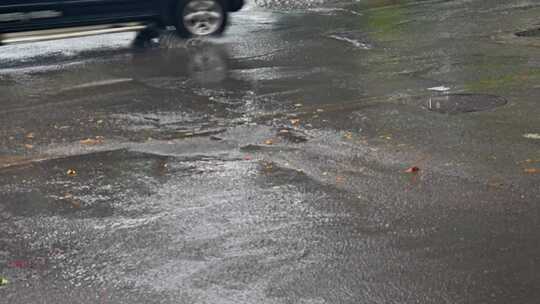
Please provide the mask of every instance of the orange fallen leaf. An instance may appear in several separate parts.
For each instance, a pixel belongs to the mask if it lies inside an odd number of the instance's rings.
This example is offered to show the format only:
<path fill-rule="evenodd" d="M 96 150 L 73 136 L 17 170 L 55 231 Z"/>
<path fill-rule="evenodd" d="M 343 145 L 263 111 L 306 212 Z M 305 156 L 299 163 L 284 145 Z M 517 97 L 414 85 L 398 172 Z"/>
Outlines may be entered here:
<path fill-rule="evenodd" d="M 273 142 L 270 138 L 268 141 L 267 139 L 264 143 L 267 145 L 272 145 L 273 143 Z"/>
<path fill-rule="evenodd" d="M 290 121 L 292 125 L 298 125 L 300 123 L 300 119 L 291 119 Z"/>
<path fill-rule="evenodd" d="M 273 163 L 271 162 L 264 161 L 260 164 L 262 164 L 264 170 L 267 171 L 271 171 L 273 168 Z"/>
<path fill-rule="evenodd" d="M 528 168 L 524 169 L 524 172 L 528 174 L 536 174 L 540 173 L 540 169 L 538 168 Z"/>
<path fill-rule="evenodd" d="M 415 166 L 411 167 L 405 170 L 405 173 L 416 173 L 420 171 L 420 168 Z"/>
<path fill-rule="evenodd" d="M 81 202 L 77 200 L 73 200 L 70 202 L 73 208 L 77 209 L 81 208 Z"/>
<path fill-rule="evenodd" d="M 94 145 L 101 144 L 103 141 L 103 137 L 96 137 L 96 139 L 88 138 L 80 141 L 81 144 L 86 145 Z"/>
<path fill-rule="evenodd" d="M 66 173 L 68 176 L 75 176 L 77 175 L 77 171 L 74 169 L 68 169 Z"/>

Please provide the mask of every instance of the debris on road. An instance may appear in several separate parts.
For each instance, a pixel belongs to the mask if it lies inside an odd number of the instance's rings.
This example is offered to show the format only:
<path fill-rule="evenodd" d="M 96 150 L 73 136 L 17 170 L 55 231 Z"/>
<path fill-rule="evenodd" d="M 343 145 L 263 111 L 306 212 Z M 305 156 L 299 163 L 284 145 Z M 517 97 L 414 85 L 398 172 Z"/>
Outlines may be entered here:
<path fill-rule="evenodd" d="M 85 140 L 80 140 L 80 143 L 84 145 L 95 145 L 102 144 L 104 140 L 104 137 L 100 136 L 96 136 L 95 139 L 91 138 L 83 139 Z"/>
<path fill-rule="evenodd" d="M 300 121 L 300 119 L 291 119 L 290 121 L 293 126 L 295 126 L 299 125 Z"/>
<path fill-rule="evenodd" d="M 427 90 L 432 91 L 441 92 L 445 92 L 450 90 L 450 88 L 445 86 L 438 86 L 436 87 L 432 87 L 427 89 Z"/>
<path fill-rule="evenodd" d="M 25 136 L 27 139 L 34 139 L 35 137 L 35 133 L 33 132 L 31 132 L 29 133 Z"/>
<path fill-rule="evenodd" d="M 25 144 L 25 146 L 24 144 L 25 148 L 29 150 L 34 148 L 34 146 L 30 144 Z"/>
<path fill-rule="evenodd" d="M 46 267 L 47 263 L 46 259 L 42 257 L 38 257 L 28 260 L 23 260 L 21 259 L 8 262 L 7 265 L 9 268 L 22 269 L 32 268 L 33 269 L 37 269 Z"/>
<path fill-rule="evenodd" d="M 297 130 L 289 128 L 283 128 L 278 131 L 277 137 L 278 136 L 289 142 L 296 143 L 302 143 L 307 141 L 308 139 L 306 134 Z"/>
<path fill-rule="evenodd" d="M 9 284 L 9 282 L 6 278 L 2 277 L 0 277 L 0 287 Z"/>
<path fill-rule="evenodd" d="M 412 166 L 414 167 L 411 167 L 405 170 L 405 173 L 418 173 L 420 170 L 420 168 L 416 166 Z"/>
<path fill-rule="evenodd" d="M 28 268 L 30 264 L 28 261 L 22 260 L 15 260 L 7 263 L 7 266 L 11 268 L 17 268 L 19 269 Z"/>
<path fill-rule="evenodd" d="M 75 176 L 77 175 L 77 171 L 74 169 L 68 169 L 66 173 L 68 176 Z"/>
<path fill-rule="evenodd" d="M 269 161 L 262 161 L 261 164 L 263 171 L 268 173 L 268 172 L 272 171 L 273 167 L 274 167 L 273 162 Z"/>
<path fill-rule="evenodd" d="M 269 139 L 264 142 L 266 145 L 272 145 L 273 144 L 273 140 Z"/>
<path fill-rule="evenodd" d="M 65 193 L 63 199 L 70 203 L 70 204 L 73 208 L 77 209 L 81 208 L 81 203 L 79 200 L 75 199 L 73 195 L 69 193 Z"/>
<path fill-rule="evenodd" d="M 536 133 L 528 133 L 523 135 L 524 138 L 531 139 L 540 140 L 540 134 Z"/>
<path fill-rule="evenodd" d="M 528 168 L 524 169 L 524 172 L 528 174 L 540 174 L 540 168 Z"/>

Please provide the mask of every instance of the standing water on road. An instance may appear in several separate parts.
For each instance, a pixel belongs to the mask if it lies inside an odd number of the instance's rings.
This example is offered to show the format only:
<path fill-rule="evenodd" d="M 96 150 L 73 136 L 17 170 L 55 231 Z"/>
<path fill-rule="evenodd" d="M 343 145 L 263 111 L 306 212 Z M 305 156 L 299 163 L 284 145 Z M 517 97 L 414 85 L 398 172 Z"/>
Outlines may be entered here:
<path fill-rule="evenodd" d="M 230 18 L 230 26 L 223 37 L 183 40 L 168 31 L 140 44 L 134 32 L 0 47 L 0 281 L 0 298 L 10 303 L 496 303 L 536 303 L 540 297 L 540 245 L 540 140 L 540 109 L 537 98 L 540 88 L 540 38 L 521 32 L 537 28 L 540 5 L 532 1 L 435 0 L 383 1 L 276 1 L 255 0 Z"/>

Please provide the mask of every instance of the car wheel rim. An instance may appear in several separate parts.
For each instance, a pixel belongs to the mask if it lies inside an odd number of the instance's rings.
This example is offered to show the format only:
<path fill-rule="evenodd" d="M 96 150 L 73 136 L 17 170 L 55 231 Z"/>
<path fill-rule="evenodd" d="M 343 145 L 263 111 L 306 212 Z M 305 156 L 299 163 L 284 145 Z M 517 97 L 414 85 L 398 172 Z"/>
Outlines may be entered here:
<path fill-rule="evenodd" d="M 217 1 L 211 0 L 191 0 L 185 7 L 183 13 L 183 22 L 186 29 L 192 34 L 198 36 L 203 36 L 210 35 L 218 31 L 222 24 L 224 19 L 224 15 L 222 7 Z"/>

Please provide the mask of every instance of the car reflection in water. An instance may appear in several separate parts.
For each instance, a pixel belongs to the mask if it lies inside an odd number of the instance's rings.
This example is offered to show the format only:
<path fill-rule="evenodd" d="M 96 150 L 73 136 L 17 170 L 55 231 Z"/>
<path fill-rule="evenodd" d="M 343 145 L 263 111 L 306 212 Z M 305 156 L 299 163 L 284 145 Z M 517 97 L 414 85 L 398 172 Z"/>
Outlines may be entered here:
<path fill-rule="evenodd" d="M 216 85 L 226 80 L 228 76 L 229 66 L 229 55 L 226 46 L 212 41 L 211 39 L 193 39 L 187 40 L 179 38 L 174 33 L 166 32 L 161 34 L 153 32 L 141 32 L 135 39 L 133 45 L 134 50 L 133 63 L 133 67 L 137 68 L 136 76 L 147 77 L 161 77 L 188 78 L 198 84 L 203 85 Z"/>

